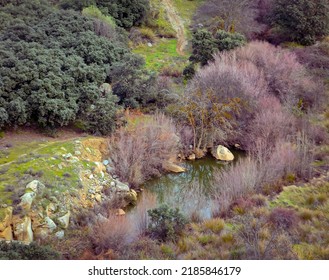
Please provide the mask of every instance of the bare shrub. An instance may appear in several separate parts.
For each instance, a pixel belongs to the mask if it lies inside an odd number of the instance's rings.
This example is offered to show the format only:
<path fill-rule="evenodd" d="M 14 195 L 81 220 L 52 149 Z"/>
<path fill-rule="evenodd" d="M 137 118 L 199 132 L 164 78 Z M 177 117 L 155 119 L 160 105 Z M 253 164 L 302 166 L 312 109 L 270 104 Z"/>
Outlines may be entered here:
<path fill-rule="evenodd" d="M 161 75 L 163 76 L 175 78 L 178 78 L 182 76 L 182 71 L 179 67 L 175 66 L 164 66 L 161 70 Z"/>
<path fill-rule="evenodd" d="M 246 136 L 242 141 L 244 144 L 245 149 L 252 153 L 259 153 L 263 154 L 267 153 L 271 153 L 273 148 L 275 147 L 278 141 L 280 141 L 290 135 L 291 129 L 294 119 L 292 115 L 284 111 L 284 109 L 276 97 L 267 95 L 268 96 L 261 97 L 258 102 L 258 110 L 255 115 L 254 119 L 248 124 L 248 132 Z"/>
<path fill-rule="evenodd" d="M 221 212 L 228 210 L 232 202 L 240 198 L 254 193 L 259 186 L 260 182 L 260 176 L 257 163 L 249 157 L 236 162 L 238 163 L 229 167 L 214 174 L 214 191 L 213 195 L 218 203 Z"/>
<path fill-rule="evenodd" d="M 297 48 L 293 50 L 297 57 L 300 63 L 304 65 L 314 73 L 317 77 L 324 78 L 328 77 L 329 73 L 329 42 L 322 42 L 315 45 L 306 47 L 304 48 Z"/>
<path fill-rule="evenodd" d="M 277 142 L 275 147 L 268 152 L 264 149 L 258 150 L 258 153 L 241 160 L 229 167 L 214 174 L 214 196 L 219 205 L 220 211 L 223 213 L 228 210 L 233 202 L 245 197 L 256 192 L 259 192 L 266 186 L 275 184 L 287 174 L 289 174 L 295 171 L 298 164 L 298 155 L 296 155 L 296 151 L 290 143 Z"/>
<path fill-rule="evenodd" d="M 272 226 L 281 228 L 286 230 L 294 228 L 298 223 L 298 217 L 295 211 L 291 209 L 283 208 L 277 208 L 273 209 L 269 217 L 269 221 L 272 225 Z"/>
<path fill-rule="evenodd" d="M 134 210 L 132 215 L 128 214 L 129 218 L 130 219 L 132 224 L 134 224 L 134 231 L 140 236 L 142 236 L 146 231 L 148 227 L 149 223 L 149 218 L 147 212 L 149 210 L 155 208 L 156 204 L 156 196 L 153 194 L 149 192 L 144 192 L 141 197 L 141 198 L 138 203 L 135 210 Z"/>
<path fill-rule="evenodd" d="M 323 88 L 320 83 L 314 83 L 308 74 L 304 66 L 299 63 L 296 55 L 292 52 L 272 45 L 268 43 L 257 41 L 253 41 L 247 45 L 236 50 L 235 53 L 238 61 L 248 61 L 254 64 L 259 70 L 263 72 L 271 93 L 278 97 L 279 99 L 290 107 L 295 107 L 299 104 L 304 110 L 314 105 L 319 105 L 319 96 L 322 94 Z"/>
<path fill-rule="evenodd" d="M 160 175 L 163 170 L 163 163 L 176 156 L 179 140 L 176 134 L 175 127 L 171 119 L 162 114 L 156 114 L 156 115 L 148 117 L 139 122 L 133 127 L 121 128 L 110 140 L 109 153 L 115 167 L 115 172 L 122 181 L 130 183 L 132 187 L 137 187 L 146 180 L 152 177 Z"/>
<path fill-rule="evenodd" d="M 208 0 L 203 3 L 198 10 L 193 20 L 198 24 L 202 24 L 209 28 L 210 30 L 215 31 L 219 29 L 223 29 L 229 32 L 234 32 L 236 31 L 245 35 L 250 38 L 256 33 L 260 32 L 262 30 L 262 26 L 256 21 L 257 15 L 258 13 L 253 0 Z"/>
<path fill-rule="evenodd" d="M 182 111 L 186 112 L 189 126 L 192 126 L 194 135 L 194 148 L 203 148 L 208 146 L 217 142 L 232 144 L 245 133 L 246 124 L 251 120 L 257 104 L 256 99 L 267 93 L 267 85 L 262 73 L 252 64 L 248 62 L 241 63 L 236 60 L 235 56 L 228 53 L 215 56 L 215 60 L 206 67 L 199 70 L 191 82 L 184 96 Z"/>
<path fill-rule="evenodd" d="M 91 231 L 90 237 L 96 254 L 104 253 L 110 250 L 116 251 L 126 245 L 131 241 L 130 234 L 131 230 L 131 226 L 130 221 L 123 216 L 119 216 L 111 215 L 107 220 L 103 221 L 98 220 L 93 226 L 92 233 Z"/>
<path fill-rule="evenodd" d="M 314 153 L 313 148 L 314 146 L 312 142 L 309 138 L 304 131 L 302 131 L 297 133 L 296 140 L 296 150 L 298 158 L 298 161 L 296 162 L 295 169 L 298 176 L 304 179 L 308 179 L 312 177 L 313 171 L 311 164 L 313 162 L 314 158 Z"/>
<path fill-rule="evenodd" d="M 139 239 L 132 243 L 127 247 L 119 252 L 119 259 L 130 260 L 151 259 L 158 260 L 166 258 L 164 257 L 162 252 L 161 247 L 157 240 L 154 240 L 148 237 L 144 237 L 140 239 Z"/>
<path fill-rule="evenodd" d="M 190 152 L 191 148 L 189 148 L 193 146 L 193 131 L 191 127 L 186 125 L 178 125 L 177 128 L 178 133 L 180 138 L 181 148 L 181 149 L 184 154 L 188 154 Z"/>
<path fill-rule="evenodd" d="M 278 227 L 270 229 L 267 220 L 267 218 L 263 215 L 259 217 L 256 217 L 251 214 L 247 214 L 239 217 L 238 222 L 241 225 L 238 229 L 237 238 L 243 242 L 245 247 L 245 259 L 296 259 L 296 255 L 293 253 L 292 246 L 292 242 L 290 237 L 285 231 Z"/>

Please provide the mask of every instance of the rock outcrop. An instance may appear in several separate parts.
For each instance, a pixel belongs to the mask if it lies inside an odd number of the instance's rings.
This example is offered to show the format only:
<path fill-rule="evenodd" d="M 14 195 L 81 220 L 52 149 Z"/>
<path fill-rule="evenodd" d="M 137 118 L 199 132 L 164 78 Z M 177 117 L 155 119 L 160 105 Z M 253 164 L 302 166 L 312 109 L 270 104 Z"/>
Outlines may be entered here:
<path fill-rule="evenodd" d="M 16 240 L 24 242 L 26 244 L 31 244 L 29 243 L 33 242 L 33 235 L 31 218 L 27 216 L 25 216 L 25 217 L 16 221 L 14 221 L 14 235 Z"/>

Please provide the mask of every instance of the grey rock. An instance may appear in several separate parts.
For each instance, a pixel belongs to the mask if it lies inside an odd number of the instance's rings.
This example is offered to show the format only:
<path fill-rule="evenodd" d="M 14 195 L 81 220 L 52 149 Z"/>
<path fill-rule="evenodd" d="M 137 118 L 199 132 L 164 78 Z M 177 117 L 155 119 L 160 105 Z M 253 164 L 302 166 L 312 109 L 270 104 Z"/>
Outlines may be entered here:
<path fill-rule="evenodd" d="M 58 218 L 58 221 L 60 224 L 64 229 L 68 228 L 69 224 L 70 216 L 70 211 L 69 211 L 63 216 Z"/>
<path fill-rule="evenodd" d="M 55 230 L 57 227 L 57 226 L 53 220 L 48 217 L 45 218 L 45 222 L 47 226 L 47 227 L 51 232 Z"/>
<path fill-rule="evenodd" d="M 26 184 L 26 189 L 31 189 L 34 193 L 39 194 L 39 193 L 41 194 L 45 188 L 45 185 L 41 183 L 41 182 L 37 180 L 35 180 L 31 181 L 27 186 Z"/>
<path fill-rule="evenodd" d="M 64 231 L 65 230 L 60 230 L 62 231 L 59 231 L 55 233 L 55 237 L 59 239 L 63 239 L 65 234 Z"/>
<path fill-rule="evenodd" d="M 129 186 L 119 181 L 115 181 L 116 185 L 116 190 L 122 192 L 129 192 L 130 190 Z"/>
<path fill-rule="evenodd" d="M 21 198 L 21 200 L 20 205 L 26 210 L 30 210 L 34 199 L 36 196 L 35 192 L 27 192 L 29 193 L 25 193 Z"/>
<path fill-rule="evenodd" d="M 108 221 L 109 220 L 100 213 L 98 213 L 96 217 L 97 221 L 101 223 L 103 223 Z"/>

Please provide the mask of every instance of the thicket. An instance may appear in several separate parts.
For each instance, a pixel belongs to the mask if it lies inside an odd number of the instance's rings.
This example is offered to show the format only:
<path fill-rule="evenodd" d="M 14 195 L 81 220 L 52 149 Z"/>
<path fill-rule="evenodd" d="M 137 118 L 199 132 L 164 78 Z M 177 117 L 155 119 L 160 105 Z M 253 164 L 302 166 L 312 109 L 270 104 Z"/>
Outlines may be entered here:
<path fill-rule="evenodd" d="M 222 30 L 218 30 L 214 35 L 206 29 L 198 29 L 193 33 L 192 42 L 192 54 L 190 60 L 194 63 L 199 63 L 203 66 L 207 64 L 209 61 L 213 60 L 213 56 L 215 52 L 221 51 L 228 51 L 234 49 L 243 45 L 246 43 L 246 38 L 242 35 L 238 33 L 233 33 Z"/>
<path fill-rule="evenodd" d="M 120 129 L 111 137 L 109 147 L 109 152 L 114 165 L 114 173 L 119 176 L 120 180 L 124 182 L 128 182 L 132 187 L 138 187 L 146 180 L 159 175 L 164 171 L 163 166 L 170 158 L 175 158 L 178 151 L 179 138 L 176 134 L 176 129 L 172 120 L 162 114 L 155 114 L 157 115 L 148 117 L 136 123 Z"/>
<path fill-rule="evenodd" d="M 60 258 L 60 254 L 49 247 L 45 246 L 40 246 L 35 243 L 32 243 L 29 245 L 22 244 L 17 242 L 9 242 L 11 243 L 4 242 L 0 242 L 0 260 L 55 260 Z"/>
<path fill-rule="evenodd" d="M 189 84 L 181 101 L 177 108 L 179 118 L 187 126 L 191 128 L 192 134 L 184 141 L 191 145 L 196 152 L 220 144 L 231 146 L 237 143 L 249 154 L 248 158 L 220 172 L 216 177 L 215 184 L 214 196 L 218 198 L 220 207 L 224 210 L 234 201 L 240 197 L 244 197 L 256 192 L 272 193 L 278 183 L 288 177 L 308 179 L 312 174 L 310 165 L 313 160 L 312 148 L 321 136 L 320 130 L 309 122 L 309 114 L 322 109 L 325 102 L 325 92 L 322 82 L 312 77 L 305 67 L 299 63 L 297 57 L 293 52 L 262 42 L 255 41 L 229 52 L 219 53 L 214 56 L 214 61 L 199 70 Z"/>
<path fill-rule="evenodd" d="M 0 127 L 23 125 L 36 122 L 40 126 L 53 128 L 66 125 L 78 120 L 84 129 L 94 132 L 105 134 L 109 133 L 114 128 L 118 103 L 128 106 L 135 107 L 156 99 L 152 92 L 152 98 L 148 97 L 154 88 L 155 78 L 150 76 L 143 68 L 143 61 L 135 55 L 131 54 L 126 45 L 126 41 L 115 27 L 99 16 L 88 14 L 88 17 L 71 10 L 56 10 L 46 1 L 31 1 L 23 0 L 16 6 L 9 4 L 0 9 L 1 16 L 0 27 Z M 114 82 L 113 91 L 101 92 L 100 87 L 105 82 Z M 121 79 L 123 69 L 131 71 Z"/>
<path fill-rule="evenodd" d="M 274 25 L 279 27 L 279 32 L 283 33 L 283 36 L 293 41 L 296 41 L 304 45 L 309 45 L 314 44 L 317 39 L 329 34 L 329 4 L 327 0 L 318 0 L 314 1 L 304 0 L 275 0 L 273 4 L 273 12 L 272 16 Z"/>
<path fill-rule="evenodd" d="M 112 16 L 115 20 L 118 26 L 128 29 L 132 27 L 140 24 L 144 18 L 149 8 L 149 0 L 129 0 L 131 1 L 123 0 L 82 0 L 84 1 L 76 0 L 63 0 L 59 2 L 59 6 L 64 9 L 73 9 L 79 11 L 88 6 L 95 5 L 101 9 L 104 14 Z"/>
<path fill-rule="evenodd" d="M 260 1 L 250 0 L 207 0 L 199 7 L 194 17 L 194 24 L 195 28 L 202 26 L 209 30 L 213 34 L 220 30 L 232 33 L 237 32 L 242 34 L 248 38 L 252 38 L 263 30 L 263 25 L 258 22 L 257 19 L 259 15 L 258 2 Z"/>

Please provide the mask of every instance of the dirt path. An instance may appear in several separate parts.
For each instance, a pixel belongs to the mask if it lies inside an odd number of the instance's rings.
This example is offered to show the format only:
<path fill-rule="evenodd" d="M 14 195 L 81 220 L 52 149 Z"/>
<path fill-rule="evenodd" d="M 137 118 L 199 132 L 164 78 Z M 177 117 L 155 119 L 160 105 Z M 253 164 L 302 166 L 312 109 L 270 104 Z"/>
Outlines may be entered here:
<path fill-rule="evenodd" d="M 171 0 L 163 0 L 163 3 L 165 8 L 170 22 L 176 32 L 177 40 L 178 40 L 177 47 L 177 53 L 181 55 L 185 55 L 184 50 L 188 43 L 186 38 L 185 29 L 183 21 L 179 15 L 178 14 Z"/>
<path fill-rule="evenodd" d="M 7 131 L 4 138 L 0 139 L 0 150 L 3 149 L 7 145 L 13 146 L 8 149 L 15 149 L 15 146 L 26 143 L 30 143 L 35 142 L 39 144 L 38 147 L 32 148 L 27 150 L 23 153 L 16 157 L 12 160 L 6 163 L 0 164 L 0 168 L 7 166 L 26 156 L 30 153 L 34 153 L 41 149 L 57 143 L 63 143 L 68 141 L 72 141 L 80 138 L 84 136 L 82 133 L 78 133 L 68 129 L 64 129 L 58 132 L 58 138 L 53 138 L 39 133 L 32 129 L 21 129 L 23 130 L 11 131 Z"/>

